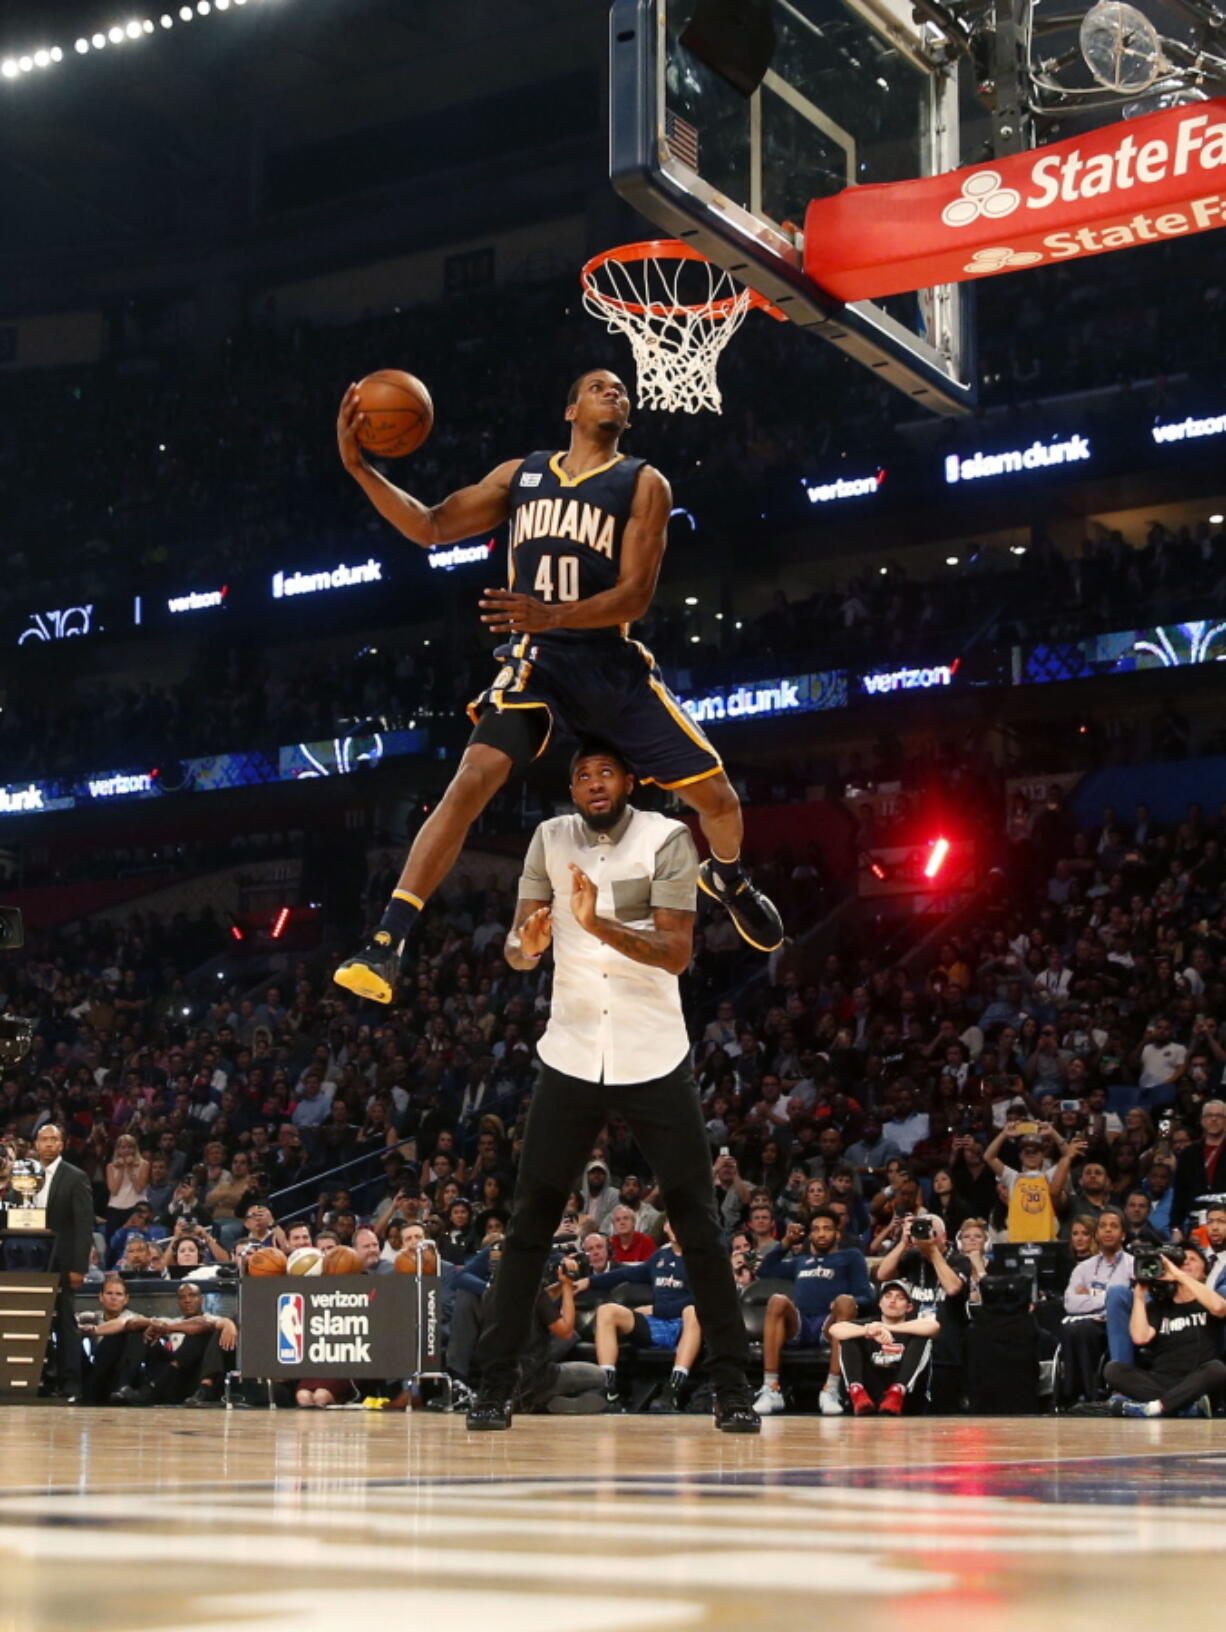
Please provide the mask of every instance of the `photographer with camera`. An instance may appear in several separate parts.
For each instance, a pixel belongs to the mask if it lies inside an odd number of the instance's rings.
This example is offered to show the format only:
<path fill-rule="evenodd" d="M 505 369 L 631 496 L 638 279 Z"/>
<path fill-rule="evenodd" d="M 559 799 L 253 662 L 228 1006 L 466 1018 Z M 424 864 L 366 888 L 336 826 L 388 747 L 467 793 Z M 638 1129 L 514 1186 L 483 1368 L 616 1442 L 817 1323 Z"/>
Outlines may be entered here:
<path fill-rule="evenodd" d="M 1204 1398 L 1211 1399 L 1226 1388 L 1226 1365 L 1221 1358 L 1226 1299 L 1206 1285 L 1207 1261 L 1203 1249 L 1191 1244 L 1184 1247 L 1139 1248 L 1134 1256 L 1136 1265 L 1129 1333 L 1134 1346 L 1145 1349 L 1150 1362 L 1147 1369 L 1113 1360 L 1108 1363 L 1104 1376 L 1115 1393 L 1110 1403 L 1112 1415 L 1131 1417 L 1177 1415 Z"/>
<path fill-rule="evenodd" d="M 942 1414 L 954 1414 L 962 1409 L 966 1360 L 966 1336 L 969 1296 L 973 1278 L 970 1264 L 961 1254 L 947 1254 L 947 1237 L 941 1218 L 920 1212 L 903 1219 L 901 1241 L 872 1269 L 872 1277 L 879 1287 L 896 1280 L 906 1281 L 912 1303 L 921 1313 L 933 1315 L 939 1322 L 934 1346 L 931 1397 L 933 1410 Z"/>
<path fill-rule="evenodd" d="M 809 1222 L 807 1252 L 798 1256 L 788 1256 L 805 1237 L 802 1224 L 789 1224 L 782 1242 L 760 1260 L 756 1271 L 759 1279 L 792 1281 L 793 1294 L 773 1293 L 766 1306 L 763 1330 L 764 1382 L 753 1407 L 760 1416 L 776 1414 L 786 1409 L 778 1375 L 782 1350 L 787 1345 L 817 1346 L 828 1335 L 832 1322 L 853 1320 L 872 1306 L 874 1299 L 863 1252 L 838 1247 L 839 1226 L 833 1214 L 825 1208 L 816 1210 Z M 832 1338 L 829 1371 L 818 1400 L 822 1415 L 842 1416 L 838 1342 Z"/>
<path fill-rule="evenodd" d="M 607 1410 L 605 1372 L 599 1364 L 554 1358 L 556 1344 L 573 1344 L 576 1336 L 576 1284 L 590 1274 L 590 1267 L 583 1253 L 559 1257 L 552 1255 L 547 1265 L 544 1283 L 535 1304 L 533 1325 L 527 1345 L 521 1357 L 514 1404 L 518 1411 L 567 1415 L 599 1414 Z"/>

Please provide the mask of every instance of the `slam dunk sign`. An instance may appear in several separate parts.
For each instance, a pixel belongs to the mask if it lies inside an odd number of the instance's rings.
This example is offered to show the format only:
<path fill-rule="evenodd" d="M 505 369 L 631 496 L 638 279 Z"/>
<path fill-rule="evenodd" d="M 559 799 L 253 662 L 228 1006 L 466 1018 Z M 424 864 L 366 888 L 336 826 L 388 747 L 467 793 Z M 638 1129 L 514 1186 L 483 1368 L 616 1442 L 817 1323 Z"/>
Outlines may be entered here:
<path fill-rule="evenodd" d="M 845 302 L 872 298 L 1186 236 L 1226 225 L 1226 97 L 1161 111 L 1021 154 L 930 178 L 856 187 L 809 204 L 805 224 L 805 270 L 812 279 Z"/>

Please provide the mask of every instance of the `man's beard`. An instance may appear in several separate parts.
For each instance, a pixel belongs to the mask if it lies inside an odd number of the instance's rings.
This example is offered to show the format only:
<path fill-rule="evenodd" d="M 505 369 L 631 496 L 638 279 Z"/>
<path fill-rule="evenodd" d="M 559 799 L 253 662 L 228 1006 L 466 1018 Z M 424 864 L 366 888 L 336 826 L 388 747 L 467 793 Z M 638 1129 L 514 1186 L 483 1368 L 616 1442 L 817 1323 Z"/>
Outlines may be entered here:
<path fill-rule="evenodd" d="M 613 801 L 606 810 L 599 812 L 583 812 L 583 818 L 590 827 L 599 832 L 608 831 L 618 823 L 625 811 L 628 801 L 628 795 L 623 795 L 619 800 Z"/>

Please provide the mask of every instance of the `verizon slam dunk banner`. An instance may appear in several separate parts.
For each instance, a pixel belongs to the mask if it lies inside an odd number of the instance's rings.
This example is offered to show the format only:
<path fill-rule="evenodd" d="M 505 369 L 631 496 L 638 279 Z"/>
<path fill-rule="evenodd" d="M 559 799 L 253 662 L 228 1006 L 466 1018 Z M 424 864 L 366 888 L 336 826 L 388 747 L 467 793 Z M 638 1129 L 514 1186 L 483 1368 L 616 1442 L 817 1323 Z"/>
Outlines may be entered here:
<path fill-rule="evenodd" d="M 441 1362 L 441 1281 L 436 1277 L 382 1274 L 370 1276 L 306 1277 L 245 1277 L 240 1284 L 239 1329 L 239 1372 L 246 1378 L 399 1378 L 432 1368 Z M 420 1289 L 422 1315 L 419 1353 L 418 1298 Z"/>

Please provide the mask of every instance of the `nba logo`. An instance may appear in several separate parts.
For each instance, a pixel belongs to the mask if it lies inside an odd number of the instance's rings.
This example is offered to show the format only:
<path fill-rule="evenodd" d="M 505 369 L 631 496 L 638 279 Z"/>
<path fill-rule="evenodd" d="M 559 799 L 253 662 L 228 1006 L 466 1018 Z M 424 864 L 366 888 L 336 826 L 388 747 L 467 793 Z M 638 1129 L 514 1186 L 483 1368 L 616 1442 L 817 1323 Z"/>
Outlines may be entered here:
<path fill-rule="evenodd" d="M 300 1293 L 282 1293 L 277 1296 L 277 1359 L 279 1364 L 286 1365 L 300 1364 L 304 1357 L 304 1295 Z"/>

